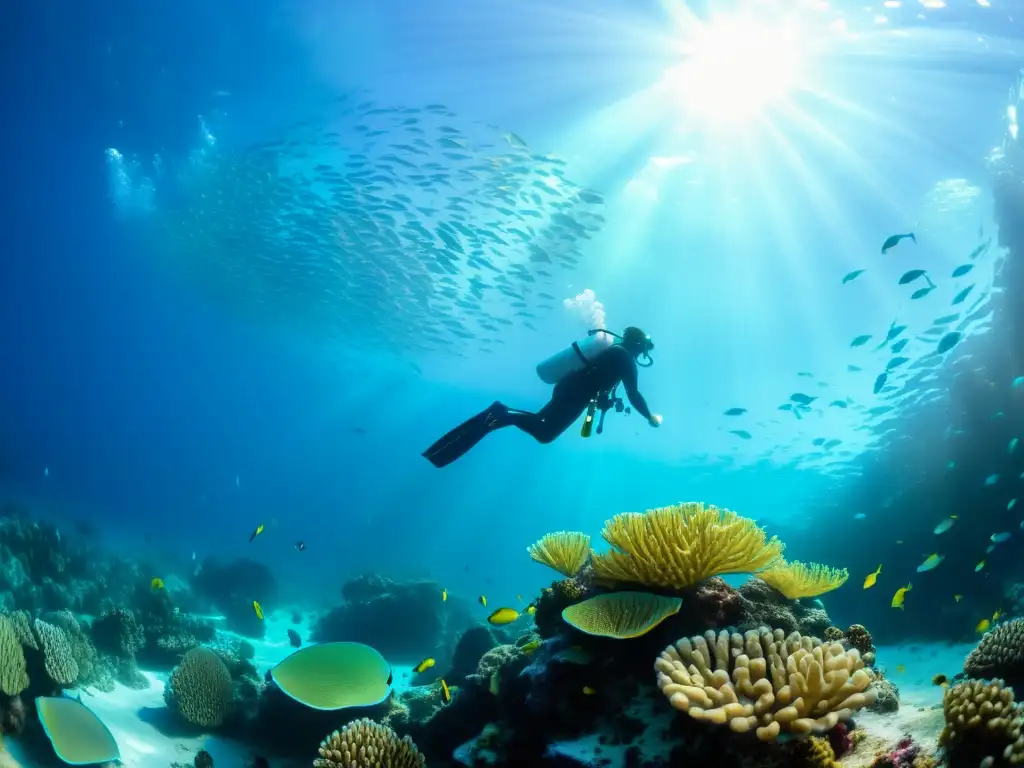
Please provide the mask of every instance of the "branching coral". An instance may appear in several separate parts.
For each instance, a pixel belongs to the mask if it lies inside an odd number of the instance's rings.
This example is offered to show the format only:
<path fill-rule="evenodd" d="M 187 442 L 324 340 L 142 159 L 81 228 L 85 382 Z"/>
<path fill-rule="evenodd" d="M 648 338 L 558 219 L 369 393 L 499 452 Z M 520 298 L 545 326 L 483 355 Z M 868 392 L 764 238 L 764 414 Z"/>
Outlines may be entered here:
<path fill-rule="evenodd" d="M 743 518 L 731 511 L 700 503 L 686 503 L 641 513 L 618 514 L 605 524 L 602 535 L 612 548 L 608 553 L 591 555 L 596 579 L 608 583 L 637 583 L 653 587 L 682 589 L 712 576 L 731 573 L 758 572 L 770 566 L 781 557 L 783 545 L 777 538 L 767 539 L 765 532 L 752 520 Z"/>
<path fill-rule="evenodd" d="M 1013 690 L 1001 680 L 990 681 L 968 680 L 947 689 L 944 695 L 944 708 L 945 726 L 938 740 L 951 758 L 951 764 L 993 765 L 997 756 L 1011 764 L 1024 764 L 1024 736 L 1022 732 L 1024 717 L 1021 706 L 1015 703 Z"/>
<path fill-rule="evenodd" d="M 165 700 L 170 707 L 178 711 L 185 720 L 199 726 L 219 726 L 231 709 L 233 692 L 232 682 L 229 670 L 213 651 L 200 647 L 187 652 L 172 673 L 165 694 Z"/>
<path fill-rule="evenodd" d="M 1024 619 L 1016 619 L 1009 622 L 999 625 L 985 635 L 979 643 L 966 658 L 963 671 L 970 677 L 1002 677 L 1015 681 L 1024 675 Z"/>
<path fill-rule="evenodd" d="M 798 561 L 787 562 L 781 559 L 769 568 L 758 573 L 758 577 L 789 599 L 815 597 L 838 588 L 848 580 L 849 572 L 845 569 L 838 569 L 814 563 L 808 565 Z"/>
<path fill-rule="evenodd" d="M 583 533 L 562 531 L 547 534 L 528 548 L 528 552 L 532 559 L 557 571 L 567 577 L 573 577 L 585 565 L 590 549 L 590 537 Z"/>
<path fill-rule="evenodd" d="M 314 768 L 422 768 L 425 764 L 425 759 L 408 735 L 400 739 L 391 728 L 376 723 L 366 718 L 351 722 L 339 731 L 334 731 L 319 745 L 320 758 L 314 760 Z"/>
<path fill-rule="evenodd" d="M 872 680 L 856 650 L 844 650 L 840 643 L 826 643 L 794 633 L 785 638 L 780 630 L 763 629 L 743 634 L 710 631 L 703 636 L 683 639 L 664 650 L 655 663 L 658 685 L 673 706 L 698 720 L 727 725 L 735 732 L 754 730 L 762 741 L 774 741 L 783 731 L 798 736 L 824 733 L 873 701 L 874 695 L 868 688 Z"/>

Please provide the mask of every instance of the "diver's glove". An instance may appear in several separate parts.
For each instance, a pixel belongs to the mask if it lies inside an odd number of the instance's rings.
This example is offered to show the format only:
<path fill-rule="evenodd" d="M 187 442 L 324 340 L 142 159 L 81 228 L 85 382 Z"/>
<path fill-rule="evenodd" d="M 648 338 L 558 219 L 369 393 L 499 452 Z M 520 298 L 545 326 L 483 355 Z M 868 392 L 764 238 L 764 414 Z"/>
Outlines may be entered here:
<path fill-rule="evenodd" d="M 656 414 L 651 416 L 651 417 L 648 421 L 649 425 L 656 428 L 661 426 L 662 421 L 662 417 Z"/>

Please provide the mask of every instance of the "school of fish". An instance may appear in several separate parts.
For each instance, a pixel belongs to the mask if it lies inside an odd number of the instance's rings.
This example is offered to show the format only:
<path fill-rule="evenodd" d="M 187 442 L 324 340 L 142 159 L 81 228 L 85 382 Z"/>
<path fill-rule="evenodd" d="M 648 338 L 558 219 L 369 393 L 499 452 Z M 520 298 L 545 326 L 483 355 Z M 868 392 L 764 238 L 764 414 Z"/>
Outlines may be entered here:
<path fill-rule="evenodd" d="M 300 331 L 306 336 L 343 341 L 347 346 L 408 354 L 417 352 L 456 353 L 471 343 L 473 354 L 493 352 L 514 325 L 537 330 L 540 316 L 562 305 L 555 286 L 586 259 L 581 246 L 603 227 L 604 197 L 567 179 L 565 160 L 531 150 L 522 138 L 489 125 L 464 122 L 445 105 L 389 106 L 357 93 L 340 98 L 322 117 L 292 124 L 274 139 L 234 149 L 219 141 L 196 155 L 178 174 L 165 173 L 154 182 L 156 201 L 150 215 L 129 222 L 135 236 L 167 263 L 185 271 L 207 290 L 249 315 Z"/>

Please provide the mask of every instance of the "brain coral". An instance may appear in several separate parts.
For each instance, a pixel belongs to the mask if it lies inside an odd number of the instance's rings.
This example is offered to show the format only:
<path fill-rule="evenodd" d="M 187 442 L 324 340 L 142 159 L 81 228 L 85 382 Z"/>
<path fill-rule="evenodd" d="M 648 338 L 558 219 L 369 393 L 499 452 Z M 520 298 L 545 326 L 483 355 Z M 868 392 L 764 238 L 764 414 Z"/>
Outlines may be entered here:
<path fill-rule="evenodd" d="M 852 716 L 853 712 L 872 703 L 875 695 L 868 688 L 872 680 L 856 650 L 844 650 L 840 643 L 823 643 L 818 639 L 761 628 L 744 634 L 708 631 L 704 636 L 683 639 L 664 650 L 655 663 L 658 686 L 674 706 L 698 720 L 727 725 L 737 733 L 754 729 L 761 741 L 775 740 L 783 731 L 798 736 L 823 733 Z"/>
<path fill-rule="evenodd" d="M 1015 681 L 1024 675 L 1024 619 L 1016 619 L 1000 625 L 988 632 L 966 658 L 963 672 L 972 677 L 1002 677 Z"/>
<path fill-rule="evenodd" d="M 422 768 L 425 764 L 425 759 L 408 736 L 400 739 L 391 728 L 375 723 L 365 717 L 350 723 L 339 731 L 335 731 L 322 741 L 319 748 L 320 758 L 314 760 L 314 768 Z"/>
<path fill-rule="evenodd" d="M 592 555 L 592 567 L 597 580 L 607 583 L 637 583 L 653 587 L 680 589 L 696 584 L 712 576 L 733 573 L 759 572 L 775 563 L 782 555 L 783 545 L 775 538 L 768 540 L 764 531 L 752 520 L 741 517 L 734 512 L 694 502 L 638 513 L 622 513 L 606 522 L 602 535 L 612 548 L 609 552 Z"/>
<path fill-rule="evenodd" d="M 199 647 L 187 652 L 172 673 L 164 695 L 167 705 L 178 712 L 185 720 L 199 726 L 212 727 L 220 725 L 232 707 L 232 683 L 229 671 L 217 654 L 207 648 Z"/>
<path fill-rule="evenodd" d="M 71 645 L 68 637 L 60 628 L 36 618 L 33 625 L 36 637 L 44 655 L 45 667 L 46 672 L 55 683 L 62 686 L 69 686 L 74 685 L 78 677 L 79 671 L 78 665 L 73 656 Z"/>

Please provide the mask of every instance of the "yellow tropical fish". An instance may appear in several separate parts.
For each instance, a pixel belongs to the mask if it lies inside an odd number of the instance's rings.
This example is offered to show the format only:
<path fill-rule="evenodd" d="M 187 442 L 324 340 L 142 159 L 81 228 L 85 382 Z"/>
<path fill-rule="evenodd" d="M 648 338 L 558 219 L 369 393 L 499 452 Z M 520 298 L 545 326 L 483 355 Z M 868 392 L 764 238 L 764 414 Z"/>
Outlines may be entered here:
<path fill-rule="evenodd" d="M 1001 619 L 1002 614 L 1001 609 L 997 609 L 993 614 L 991 620 L 993 623 L 998 621 L 1000 617 Z"/>
<path fill-rule="evenodd" d="M 493 625 L 500 626 L 506 625 L 516 621 L 519 617 L 519 612 L 511 608 L 503 607 L 496 610 L 487 618 L 488 622 Z"/>
<path fill-rule="evenodd" d="M 435 666 L 435 659 L 428 657 L 423 660 L 413 667 L 413 671 L 415 674 L 419 674 Z"/>
<path fill-rule="evenodd" d="M 258 619 L 262 621 L 264 618 L 264 614 L 261 606 L 257 601 L 253 600 L 252 603 L 253 608 Z"/>
<path fill-rule="evenodd" d="M 541 645 L 541 641 L 535 639 L 521 646 L 521 651 L 528 656 L 532 655 Z"/>
<path fill-rule="evenodd" d="M 446 602 L 447 598 L 447 592 L 446 588 L 442 588 L 441 596 L 442 602 Z"/>
<path fill-rule="evenodd" d="M 534 615 L 536 612 L 536 608 L 534 605 L 530 605 L 526 608 L 525 612 L 529 615 Z"/>
<path fill-rule="evenodd" d="M 252 533 L 249 538 L 250 543 L 258 536 L 263 533 L 264 529 L 264 524 L 260 523 L 257 527 Z"/>
<path fill-rule="evenodd" d="M 444 703 L 447 704 L 451 702 L 451 696 L 449 688 L 445 680 L 441 678 L 440 682 L 441 690 L 441 696 Z"/>
<path fill-rule="evenodd" d="M 959 594 L 955 594 L 954 597 L 955 601 L 958 603 L 962 600 L 963 596 L 964 595 Z"/>
<path fill-rule="evenodd" d="M 896 666 L 896 671 L 901 674 L 905 672 L 906 670 L 905 665 L 900 664 Z"/>
<path fill-rule="evenodd" d="M 975 628 L 975 633 L 984 633 L 989 629 L 991 625 L 990 621 L 986 618 L 979 621 Z"/>
<path fill-rule="evenodd" d="M 493 696 L 497 697 L 500 693 L 500 680 L 498 672 L 493 672 L 490 678 L 489 685 L 489 691 Z"/>
<path fill-rule="evenodd" d="M 584 686 L 581 691 L 586 695 L 593 695 L 597 692 L 592 687 L 588 686 Z"/>
<path fill-rule="evenodd" d="M 487 605 L 487 601 L 486 596 L 482 595 L 478 598 L 478 602 L 483 606 L 486 607 Z"/>
<path fill-rule="evenodd" d="M 867 589 L 875 585 L 877 580 L 878 575 L 880 574 L 882 569 L 882 565 L 880 564 L 875 572 L 871 573 L 866 576 L 863 584 L 863 588 Z"/>
<path fill-rule="evenodd" d="M 161 578 L 153 578 L 151 581 L 151 589 L 156 590 L 164 589 L 165 585 Z"/>
<path fill-rule="evenodd" d="M 912 584 L 908 583 L 907 587 L 902 587 L 897 590 L 891 602 L 891 607 L 894 608 L 904 609 L 904 604 L 905 594 L 912 590 Z"/>

